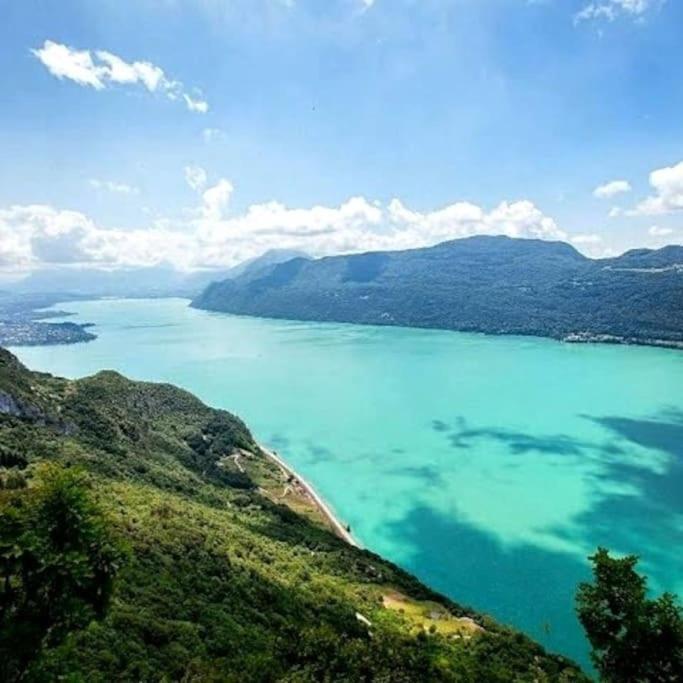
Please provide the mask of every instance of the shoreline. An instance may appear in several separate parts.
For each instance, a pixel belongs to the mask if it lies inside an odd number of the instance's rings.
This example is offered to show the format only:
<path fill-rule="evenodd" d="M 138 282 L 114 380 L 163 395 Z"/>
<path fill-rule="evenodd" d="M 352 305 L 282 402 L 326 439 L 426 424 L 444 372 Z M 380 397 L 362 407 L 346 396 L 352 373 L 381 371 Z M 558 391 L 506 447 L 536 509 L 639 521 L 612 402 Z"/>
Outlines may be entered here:
<path fill-rule="evenodd" d="M 56 305 L 93 301 L 144 301 L 179 300 L 187 302 L 188 307 L 208 313 L 215 313 L 233 316 L 278 321 L 301 322 L 311 322 L 323 324 L 336 324 L 386 328 L 391 327 L 410 330 L 425 330 L 482 335 L 488 337 L 526 337 L 549 340 L 572 345 L 586 344 L 667 349 L 677 351 L 683 351 L 683 341 L 657 338 L 625 336 L 608 333 L 597 333 L 581 331 L 558 334 L 545 334 L 538 332 L 519 332 L 499 331 L 413 324 L 398 324 L 379 321 L 369 322 L 361 322 L 316 318 L 295 318 L 280 316 L 259 315 L 251 313 L 235 313 L 225 310 L 197 306 L 193 305 L 195 297 L 181 294 L 157 295 L 148 294 L 143 296 L 125 295 L 99 296 L 95 295 L 61 299 L 44 308 L 33 309 L 34 313 L 48 311 Z M 97 338 L 96 334 L 91 338 L 87 338 L 64 342 L 40 341 L 26 344 L 6 343 L 0 345 L 9 347 L 30 346 L 51 346 L 65 344 L 86 343 Z M 46 322 L 47 318 L 38 317 L 31 319 L 35 322 Z M 94 325 L 91 323 L 73 323 L 81 327 Z M 64 316 L 75 316 L 75 312 L 63 311 Z"/>
<path fill-rule="evenodd" d="M 602 333 L 567 332 L 560 334 L 544 334 L 540 332 L 502 331 L 439 326 L 388 322 L 376 321 L 366 321 L 362 322 L 339 319 L 292 317 L 239 312 L 193 305 L 194 299 L 190 299 L 189 307 L 203 312 L 243 318 L 250 318 L 280 322 L 309 323 L 385 328 L 394 328 L 408 330 L 444 332 L 478 335 L 494 338 L 529 338 L 552 341 L 564 344 L 591 344 L 603 346 L 618 346 L 669 349 L 676 351 L 683 351 L 683 341 L 644 337 L 631 337 Z"/>
<path fill-rule="evenodd" d="M 329 506 L 319 495 L 307 480 L 298 473 L 287 463 L 273 451 L 258 443 L 257 445 L 262 453 L 281 468 L 287 475 L 297 480 L 300 485 L 311 499 L 319 510 L 331 525 L 338 536 L 348 544 L 357 548 L 362 548 L 349 531 L 341 522 Z"/>

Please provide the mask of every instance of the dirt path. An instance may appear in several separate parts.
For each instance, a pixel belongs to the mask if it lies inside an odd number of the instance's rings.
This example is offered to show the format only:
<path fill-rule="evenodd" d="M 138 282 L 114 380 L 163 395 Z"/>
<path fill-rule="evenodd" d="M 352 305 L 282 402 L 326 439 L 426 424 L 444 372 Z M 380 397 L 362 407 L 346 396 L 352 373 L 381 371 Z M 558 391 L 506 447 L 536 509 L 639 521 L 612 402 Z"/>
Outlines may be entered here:
<path fill-rule="evenodd" d="M 338 536 L 354 547 L 361 547 L 356 541 L 348 530 L 338 519 L 333 512 L 321 497 L 316 492 L 311 485 L 276 454 L 259 444 L 262 453 L 278 465 L 286 475 L 294 478 L 305 491 L 332 526 Z"/>
<path fill-rule="evenodd" d="M 229 456 L 229 459 L 233 459 L 236 466 L 241 473 L 245 473 L 245 468 L 241 465 L 240 460 L 241 455 L 239 452 Z"/>

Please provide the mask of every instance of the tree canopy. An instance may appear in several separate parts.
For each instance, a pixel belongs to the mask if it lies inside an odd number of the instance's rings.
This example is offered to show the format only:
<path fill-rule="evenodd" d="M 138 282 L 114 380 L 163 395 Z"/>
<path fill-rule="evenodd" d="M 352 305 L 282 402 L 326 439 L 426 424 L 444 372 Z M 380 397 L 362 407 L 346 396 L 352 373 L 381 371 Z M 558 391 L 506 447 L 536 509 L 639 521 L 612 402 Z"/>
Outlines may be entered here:
<path fill-rule="evenodd" d="M 676 597 L 667 593 L 655 599 L 647 598 L 647 580 L 636 572 L 638 557 L 631 555 L 621 558 L 612 558 L 606 549 L 600 547 L 592 557 L 594 582 L 580 584 L 577 596 L 577 613 L 592 646 L 592 659 L 602 679 L 611 683 L 673 683 L 683 680 L 683 617 Z"/>
<path fill-rule="evenodd" d="M 85 626 L 92 620 L 103 616 L 111 595 L 113 579 L 123 558 L 122 550 L 112 538 L 104 517 L 89 495 L 83 473 L 55 465 L 44 465 L 38 469 L 37 483 L 33 486 L 3 491 L 0 501 L 0 670 L 2 681 L 18 680 L 37 651 L 43 647 L 56 645 L 70 632 Z"/>

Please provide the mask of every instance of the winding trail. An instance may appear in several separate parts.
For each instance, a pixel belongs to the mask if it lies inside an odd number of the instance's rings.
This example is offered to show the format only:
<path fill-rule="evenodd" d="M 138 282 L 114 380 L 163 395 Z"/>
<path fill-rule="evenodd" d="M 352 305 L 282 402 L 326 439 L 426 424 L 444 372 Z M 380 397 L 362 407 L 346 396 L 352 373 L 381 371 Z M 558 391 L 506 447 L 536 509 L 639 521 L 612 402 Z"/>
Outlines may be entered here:
<path fill-rule="evenodd" d="M 356 541 L 348 530 L 340 521 L 324 500 L 319 496 L 311 485 L 274 452 L 259 444 L 259 447 L 263 454 L 277 464 L 287 476 L 294 478 L 300 485 L 315 504 L 331 525 L 339 537 L 354 547 L 361 548 L 360 544 Z"/>

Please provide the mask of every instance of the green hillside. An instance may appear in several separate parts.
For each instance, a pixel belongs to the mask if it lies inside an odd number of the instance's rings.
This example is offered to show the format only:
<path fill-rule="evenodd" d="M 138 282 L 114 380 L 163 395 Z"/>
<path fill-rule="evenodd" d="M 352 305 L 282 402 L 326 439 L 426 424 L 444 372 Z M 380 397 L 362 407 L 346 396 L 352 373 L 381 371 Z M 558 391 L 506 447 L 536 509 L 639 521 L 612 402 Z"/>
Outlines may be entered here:
<path fill-rule="evenodd" d="M 9 353 L 0 349 L 0 586 L 0 656 L 3 680 L 132 681 L 568 681 L 587 680 L 568 660 L 550 655 L 526 637 L 437 595 L 411 576 L 373 554 L 347 545 L 332 534 L 306 495 L 261 453 L 246 425 L 229 413 L 209 408 L 193 396 L 173 386 L 133 382 L 111 371 L 72 382 L 27 370 Z M 12 600 L 24 576 L 27 553 L 18 547 L 29 537 L 41 538 L 38 527 L 19 534 L 17 526 L 32 497 L 55 472 L 76 473 L 88 502 L 104 519 L 94 527 L 122 552 L 107 610 L 72 626 L 63 636 L 49 631 L 23 674 L 16 662 L 24 635 L 21 609 Z M 51 566 L 59 579 L 63 558 L 51 556 Z M 33 571 L 39 575 L 42 567 L 33 555 Z"/>
<path fill-rule="evenodd" d="M 252 274 L 212 284 L 191 304 L 197 308 L 266 317 L 419 327 L 502 334 L 527 334 L 579 341 L 620 341 L 683 347 L 683 247 L 672 246 L 657 250 L 634 250 L 615 258 L 593 260 L 582 255 L 567 243 L 496 236 L 477 236 L 443 243 L 428 248 L 336 256 L 313 260 L 295 259 Z"/>

